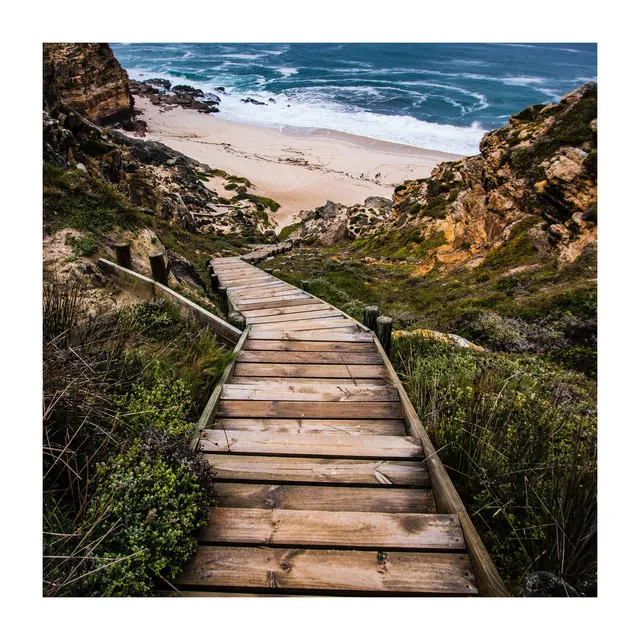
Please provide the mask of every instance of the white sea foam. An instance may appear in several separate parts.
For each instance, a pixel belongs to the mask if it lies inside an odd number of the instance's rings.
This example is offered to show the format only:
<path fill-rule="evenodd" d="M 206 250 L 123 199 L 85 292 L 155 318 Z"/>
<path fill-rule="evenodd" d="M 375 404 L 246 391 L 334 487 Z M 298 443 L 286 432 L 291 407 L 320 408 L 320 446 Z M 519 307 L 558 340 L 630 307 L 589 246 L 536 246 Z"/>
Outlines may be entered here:
<path fill-rule="evenodd" d="M 277 67 L 276 70 L 277 71 L 285 78 L 298 74 L 298 69 L 293 67 Z"/>
<path fill-rule="evenodd" d="M 476 123 L 471 126 L 464 127 L 426 122 L 410 116 L 376 114 L 362 109 L 350 108 L 331 102 L 321 93 L 311 90 L 291 91 L 289 96 L 259 89 L 249 92 L 233 84 L 234 76 L 219 76 L 212 82 L 184 80 L 189 84 L 206 92 L 213 92 L 215 86 L 225 85 L 227 92 L 222 98 L 221 112 L 215 116 L 236 122 L 282 129 L 288 126 L 309 129 L 328 129 L 394 143 L 404 144 L 420 148 L 464 155 L 473 155 L 477 153 L 480 140 L 486 131 Z M 142 80 L 158 75 L 158 72 L 143 68 L 129 68 L 128 73 L 133 79 Z M 483 95 L 461 89 L 432 83 L 433 86 L 442 86 L 476 98 L 482 103 L 487 103 Z M 241 102 L 247 96 L 268 104 L 264 106 Z M 349 87 L 369 92 L 376 91 L 370 87 Z M 258 78 L 258 84 L 264 84 L 264 78 Z M 269 103 L 270 98 L 275 99 L 276 103 Z"/>

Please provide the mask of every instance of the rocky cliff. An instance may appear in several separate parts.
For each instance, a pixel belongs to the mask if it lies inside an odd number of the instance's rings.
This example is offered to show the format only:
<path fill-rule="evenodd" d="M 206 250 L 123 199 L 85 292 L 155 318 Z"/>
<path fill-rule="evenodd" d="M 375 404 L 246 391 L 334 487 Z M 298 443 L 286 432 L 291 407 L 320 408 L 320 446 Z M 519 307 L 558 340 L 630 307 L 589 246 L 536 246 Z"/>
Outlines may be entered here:
<path fill-rule="evenodd" d="M 559 267 L 571 263 L 589 247 L 595 247 L 597 229 L 597 85 L 588 83 L 564 96 L 559 104 L 535 105 L 512 117 L 506 127 L 486 134 L 480 145 L 480 154 L 455 162 L 445 162 L 435 168 L 430 178 L 409 181 L 395 188 L 392 214 L 371 215 L 366 207 L 347 208 L 335 205 L 317 210 L 314 215 L 308 215 L 291 237 L 321 244 L 360 238 L 359 247 L 387 257 L 416 257 L 440 266 L 466 264 L 472 267 L 481 263 L 489 251 L 506 243 L 525 228 L 529 240 L 541 255 L 552 253 L 557 256 Z M 318 219 L 326 218 L 327 224 L 319 223 Z M 336 228 L 344 230 L 336 236 Z"/>
<path fill-rule="evenodd" d="M 95 123 L 104 124 L 130 120 L 133 114 L 133 102 L 128 83 L 128 75 L 121 67 L 108 44 L 96 43 L 45 43 L 43 49 L 43 75 L 45 107 L 49 110 L 63 106 L 73 110 Z"/>

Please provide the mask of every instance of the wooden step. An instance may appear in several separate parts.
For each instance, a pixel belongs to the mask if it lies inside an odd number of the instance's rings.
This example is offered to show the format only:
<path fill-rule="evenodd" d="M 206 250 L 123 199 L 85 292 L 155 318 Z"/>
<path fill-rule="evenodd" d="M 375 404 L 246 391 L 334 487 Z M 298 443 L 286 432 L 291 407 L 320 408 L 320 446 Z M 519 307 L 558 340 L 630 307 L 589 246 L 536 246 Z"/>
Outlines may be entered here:
<path fill-rule="evenodd" d="M 282 384 L 289 384 L 293 383 L 304 384 L 308 384 L 311 382 L 315 385 L 334 385 L 338 384 L 345 385 L 368 386 L 384 386 L 389 384 L 387 380 L 383 379 L 367 378 L 330 378 L 288 377 L 284 378 L 268 377 L 232 376 L 227 382 L 231 384 L 241 384 L 259 387 L 270 381 Z"/>
<path fill-rule="evenodd" d="M 419 440 L 410 436 L 379 436 L 338 434 L 334 435 L 298 434 L 293 435 L 269 432 L 259 432 L 212 430 L 206 429 L 201 432 L 200 447 L 205 453 L 217 453 L 221 452 L 240 453 L 308 456 L 330 456 L 334 457 L 400 459 L 414 458 L 418 459 L 424 456 Z"/>
<path fill-rule="evenodd" d="M 195 557 L 187 563 L 181 575 L 173 582 L 177 585 L 191 585 L 195 587 L 222 587 L 264 589 L 270 591 L 281 589 L 355 592 L 422 593 L 470 595 L 477 592 L 468 555 L 452 553 L 389 552 L 311 549 L 281 549 L 258 547 L 201 546 Z"/>
<path fill-rule="evenodd" d="M 219 482 L 214 485 L 217 506 L 238 508 L 285 509 L 398 513 L 436 513 L 433 494 L 429 489 L 398 488 L 388 485 L 379 485 L 375 487 L 358 487 L 334 485 L 329 486 L 278 484 L 255 484 Z"/>
<path fill-rule="evenodd" d="M 430 480 L 424 461 L 407 461 L 321 458 L 311 458 L 214 454 L 205 454 L 205 458 L 211 466 L 217 480 L 246 481 L 268 483 L 272 482 L 318 484 L 345 484 L 373 486 L 395 486 L 430 487 Z"/>
<path fill-rule="evenodd" d="M 454 515 L 424 514 L 400 514 L 298 510 L 223 508 L 210 509 L 206 527 L 198 533 L 198 540 L 210 544 L 273 545 L 300 547 L 324 547 L 353 549 L 368 548 L 465 551 L 464 539 L 458 518 Z"/>
<path fill-rule="evenodd" d="M 320 341 L 308 340 L 302 341 L 280 340 L 262 340 L 248 339 L 245 344 L 245 351 L 249 350 L 278 351 L 286 352 L 291 351 L 319 351 L 366 352 L 377 353 L 373 342 L 360 343 L 356 342 Z"/>
<path fill-rule="evenodd" d="M 323 302 L 319 302 L 311 299 L 307 305 L 300 305 L 296 307 L 285 307 L 270 309 L 247 311 L 245 314 L 247 319 L 254 318 L 271 317 L 275 316 L 288 315 L 292 313 L 298 313 L 323 310 L 334 310 L 331 306 Z"/>
<path fill-rule="evenodd" d="M 313 318 L 302 320 L 293 320 L 285 322 L 251 323 L 251 326 L 260 331 L 303 331 L 309 329 L 326 329 L 327 331 L 342 327 L 356 327 L 354 321 L 346 319 L 339 314 L 338 316 Z"/>
<path fill-rule="evenodd" d="M 358 419 L 364 416 L 373 419 L 398 419 L 404 417 L 400 402 L 312 402 L 278 401 L 223 400 L 218 405 L 217 415 L 221 417 L 228 417 L 247 418 L 251 417 L 262 418 L 337 419 Z"/>
<path fill-rule="evenodd" d="M 328 308 L 329 309 L 315 310 L 298 313 L 293 313 L 277 316 L 264 316 L 252 317 L 247 321 L 254 326 L 266 324 L 274 324 L 287 323 L 295 321 L 324 319 L 333 317 L 344 319 L 344 315 L 339 311 Z"/>
<path fill-rule="evenodd" d="M 358 365 L 382 365 L 384 361 L 378 352 L 359 352 L 345 351 L 335 352 L 322 352 L 318 351 L 306 352 L 288 351 L 290 352 L 263 350 L 257 351 L 245 350 L 238 353 L 237 363 L 263 363 L 286 364 L 335 364 Z"/>
<path fill-rule="evenodd" d="M 327 435 L 331 434 L 354 435 L 406 435 L 406 428 L 403 420 L 371 420 L 367 419 L 355 420 L 301 420 L 279 419 L 242 418 L 230 419 L 217 419 L 213 428 L 234 431 L 242 431 L 265 432 L 288 434 Z"/>
<path fill-rule="evenodd" d="M 238 304 L 238 307 L 242 312 L 251 310 L 289 307 L 309 304 L 309 301 L 315 301 L 315 298 L 313 298 L 307 294 L 302 293 L 296 298 L 291 297 L 287 298 L 276 298 L 265 300 L 249 301 L 245 300 Z"/>
<path fill-rule="evenodd" d="M 363 343 L 372 343 L 373 339 L 372 334 L 365 332 L 360 332 L 356 323 L 332 329 L 315 329 L 293 330 L 289 331 L 272 329 L 268 330 L 261 329 L 259 325 L 250 329 L 249 336 L 254 339 L 259 340 L 288 340 L 311 341 L 346 342 Z"/>
<path fill-rule="evenodd" d="M 259 385 L 236 383 L 224 385 L 220 396 L 221 400 L 272 400 L 318 402 L 380 402 L 399 401 L 399 395 L 397 390 L 393 385 L 373 386 L 339 385 L 335 384 L 318 386 L 312 380 L 305 383 L 282 383 L 266 381 Z"/>
<path fill-rule="evenodd" d="M 314 378 L 379 378 L 386 381 L 386 369 L 381 365 L 329 365 L 317 364 L 313 365 L 303 364 L 244 363 L 240 362 L 235 365 L 234 376 L 240 377 L 244 376 L 263 377 L 289 377 L 308 378 L 311 384 Z"/>

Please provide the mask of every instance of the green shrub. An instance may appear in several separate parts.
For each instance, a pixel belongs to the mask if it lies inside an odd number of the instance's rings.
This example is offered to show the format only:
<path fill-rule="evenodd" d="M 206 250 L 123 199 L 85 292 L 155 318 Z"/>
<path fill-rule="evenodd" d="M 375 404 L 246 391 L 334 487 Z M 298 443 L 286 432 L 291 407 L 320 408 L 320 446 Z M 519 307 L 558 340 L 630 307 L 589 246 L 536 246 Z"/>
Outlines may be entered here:
<path fill-rule="evenodd" d="M 136 440 L 128 450 L 109 461 L 98 465 L 95 479 L 96 485 L 95 495 L 89 506 L 83 527 L 91 529 L 93 539 L 97 541 L 91 550 L 95 559 L 91 572 L 85 579 L 85 587 L 90 594 L 105 596 L 136 596 L 148 594 L 158 576 L 174 578 L 184 563 L 197 550 L 197 542 L 192 533 L 203 524 L 210 498 L 199 484 L 197 475 L 184 464 L 172 464 Z"/>
<path fill-rule="evenodd" d="M 90 232 L 81 237 L 68 237 L 66 240 L 66 244 L 72 247 L 74 257 L 82 256 L 85 257 L 92 255 L 101 245 L 100 240 L 92 233 Z"/>
<path fill-rule="evenodd" d="M 533 357 L 481 353 L 414 336 L 394 340 L 393 360 L 415 407 L 444 463 L 447 467 L 500 571 L 513 587 L 529 571 L 546 570 L 566 578 L 571 583 L 595 580 L 597 528 L 596 473 L 596 424 L 593 388 L 578 374 L 573 374 Z"/>

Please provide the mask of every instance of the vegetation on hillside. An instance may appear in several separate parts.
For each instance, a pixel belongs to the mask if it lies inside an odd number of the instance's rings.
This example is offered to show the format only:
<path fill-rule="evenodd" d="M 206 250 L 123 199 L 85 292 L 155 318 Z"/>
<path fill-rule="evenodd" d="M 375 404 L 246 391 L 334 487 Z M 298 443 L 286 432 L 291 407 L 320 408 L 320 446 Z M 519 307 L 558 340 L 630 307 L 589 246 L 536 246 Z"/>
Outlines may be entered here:
<path fill-rule="evenodd" d="M 88 317 L 83 308 L 78 284 L 45 283 L 43 302 L 44 324 L 43 515 L 43 592 L 45 596 L 100 595 L 130 596 L 151 594 L 155 584 L 173 578 L 196 547 L 194 532 L 204 521 L 208 506 L 214 501 L 210 468 L 189 445 L 197 432 L 195 424 L 215 382 L 232 355 L 209 331 L 191 322 L 182 322 L 176 309 L 165 302 L 141 303 L 110 314 Z"/>
<path fill-rule="evenodd" d="M 393 346 L 393 362 L 423 423 L 451 476 L 504 579 L 516 593 L 522 578 L 533 571 L 545 570 L 561 577 L 584 594 L 595 595 L 597 527 L 596 423 L 594 389 L 579 373 L 572 374 L 537 357 L 484 353 L 429 340 L 419 335 L 395 338 Z"/>

